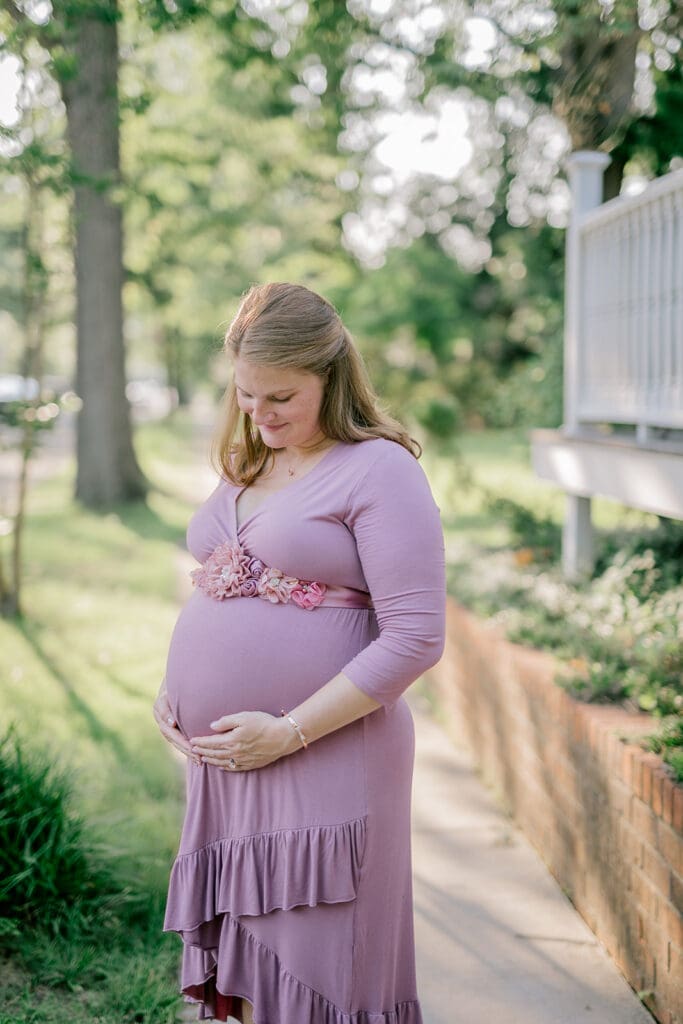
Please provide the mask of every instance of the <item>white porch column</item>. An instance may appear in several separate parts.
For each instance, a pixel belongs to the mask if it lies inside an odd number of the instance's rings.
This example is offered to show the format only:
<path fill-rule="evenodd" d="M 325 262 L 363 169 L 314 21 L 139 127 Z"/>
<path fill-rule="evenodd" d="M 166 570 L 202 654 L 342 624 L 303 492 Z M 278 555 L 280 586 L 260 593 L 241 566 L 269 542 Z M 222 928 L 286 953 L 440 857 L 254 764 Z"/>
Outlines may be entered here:
<path fill-rule="evenodd" d="M 571 212 L 566 234 L 565 259 L 564 359 L 564 433 L 572 435 L 578 431 L 578 398 L 581 379 L 581 256 L 578 224 L 580 216 L 602 204 L 604 171 L 611 161 L 609 155 L 595 151 L 576 151 L 568 157 L 566 163 L 571 196 Z"/>
<path fill-rule="evenodd" d="M 565 578 L 575 581 L 590 574 L 592 569 L 594 556 L 593 533 L 591 518 L 591 498 L 567 494 L 565 500 L 565 515 L 562 534 L 562 567 Z"/>
<path fill-rule="evenodd" d="M 571 436 L 579 432 L 578 398 L 581 385 L 582 324 L 581 319 L 581 253 L 578 223 L 581 216 L 602 203 L 604 171 L 611 161 L 609 155 L 596 151 L 576 151 L 568 157 L 566 163 L 571 195 L 571 212 L 566 236 L 565 261 L 564 360 L 564 433 Z M 567 494 L 566 499 L 565 519 L 563 528 L 562 561 L 564 574 L 570 579 L 576 580 L 590 572 L 593 562 L 593 533 L 591 523 L 591 498 Z"/>

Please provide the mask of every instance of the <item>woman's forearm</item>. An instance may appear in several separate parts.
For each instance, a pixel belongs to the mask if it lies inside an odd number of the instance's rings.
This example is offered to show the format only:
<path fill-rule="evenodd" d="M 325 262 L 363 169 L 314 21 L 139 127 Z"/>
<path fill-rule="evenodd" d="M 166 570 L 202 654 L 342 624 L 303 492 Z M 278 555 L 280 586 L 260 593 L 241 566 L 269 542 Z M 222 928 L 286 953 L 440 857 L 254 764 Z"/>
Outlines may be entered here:
<path fill-rule="evenodd" d="M 310 743 L 380 708 L 382 704 L 367 695 L 341 672 L 304 701 L 292 708 L 285 708 L 299 725 L 306 739 Z M 283 718 L 283 729 L 288 728 L 292 736 L 287 752 L 293 752 L 301 747 L 301 742 L 296 731 L 287 718 Z"/>
<path fill-rule="evenodd" d="M 225 715 L 210 724 L 213 732 L 206 736 L 190 737 L 190 752 L 204 763 L 214 765 L 224 770 L 249 770 L 264 767 L 283 756 L 291 754 L 303 747 L 298 731 L 286 717 L 259 711 L 243 711 Z M 300 704 L 284 708 L 296 720 L 308 744 L 380 708 L 381 703 L 366 695 L 347 677 L 340 673 Z"/>

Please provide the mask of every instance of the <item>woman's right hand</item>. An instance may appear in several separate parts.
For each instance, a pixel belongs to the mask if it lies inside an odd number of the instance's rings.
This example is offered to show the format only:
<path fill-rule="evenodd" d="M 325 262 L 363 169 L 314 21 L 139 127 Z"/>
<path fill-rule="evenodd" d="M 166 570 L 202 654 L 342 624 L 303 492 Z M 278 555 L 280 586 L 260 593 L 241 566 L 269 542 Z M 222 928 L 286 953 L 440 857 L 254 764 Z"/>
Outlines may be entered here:
<path fill-rule="evenodd" d="M 161 686 L 153 707 L 153 715 L 163 737 L 184 755 L 193 760 L 195 764 L 200 765 L 200 759 L 192 753 L 190 743 L 180 730 L 175 720 L 169 704 L 164 679 Z"/>

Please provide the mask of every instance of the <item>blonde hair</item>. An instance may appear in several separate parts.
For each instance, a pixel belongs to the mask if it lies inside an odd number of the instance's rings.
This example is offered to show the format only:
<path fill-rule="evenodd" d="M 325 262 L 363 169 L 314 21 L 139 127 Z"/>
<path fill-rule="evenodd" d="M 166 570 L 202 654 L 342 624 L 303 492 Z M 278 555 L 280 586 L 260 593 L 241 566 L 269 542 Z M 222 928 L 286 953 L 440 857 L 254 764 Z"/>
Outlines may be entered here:
<path fill-rule="evenodd" d="M 243 296 L 236 314 L 226 332 L 223 349 L 233 359 L 238 356 L 254 364 L 298 370 L 315 374 L 323 380 L 324 388 L 319 417 L 319 427 L 327 437 L 346 442 L 357 442 L 380 437 L 396 441 L 419 459 L 423 450 L 418 441 L 410 437 L 401 423 L 390 415 L 374 391 L 361 355 L 335 308 L 327 300 L 304 286 L 286 283 L 269 283 L 251 287 Z M 231 381 L 222 398 L 219 425 L 211 441 L 210 462 L 217 472 L 239 486 L 249 485 L 263 469 L 273 452 L 263 441 L 250 416 L 239 409 L 235 384 Z"/>

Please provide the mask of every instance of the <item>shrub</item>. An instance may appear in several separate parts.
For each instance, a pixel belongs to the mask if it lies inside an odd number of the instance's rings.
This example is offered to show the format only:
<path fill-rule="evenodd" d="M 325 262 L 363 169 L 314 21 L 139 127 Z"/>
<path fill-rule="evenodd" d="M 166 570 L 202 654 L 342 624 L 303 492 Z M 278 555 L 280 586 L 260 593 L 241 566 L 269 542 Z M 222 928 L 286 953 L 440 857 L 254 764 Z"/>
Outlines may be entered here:
<path fill-rule="evenodd" d="M 11 725 L 0 741 L 0 923 L 0 943 L 16 934 L 11 924 L 49 923 L 56 932 L 62 919 L 72 921 L 81 908 L 87 913 L 87 905 L 110 903 L 120 895 L 109 866 L 96 855 L 94 845 L 87 835 L 83 821 L 69 809 L 70 793 L 66 775 L 55 768 L 44 754 L 29 750 L 19 738 L 15 726 Z"/>
<path fill-rule="evenodd" d="M 505 520 L 514 541 L 521 549 L 533 552 L 534 561 L 544 561 L 555 560 L 559 557 L 561 546 L 561 528 L 548 516 L 540 515 L 523 505 L 510 499 L 489 494 L 485 499 L 485 506 L 488 512 L 498 519 Z"/>
<path fill-rule="evenodd" d="M 620 548 L 614 538 L 605 543 L 594 578 L 576 586 L 564 580 L 557 564 L 542 564 L 536 554 L 528 560 L 519 558 L 520 552 L 471 550 L 460 563 L 449 565 L 449 590 L 478 614 L 494 617 L 504 627 L 509 640 L 551 651 L 566 663 L 556 682 L 578 699 L 588 702 L 619 702 L 650 713 L 660 721 L 658 737 L 649 738 L 683 782 L 683 588 L 678 560 L 683 550 L 681 524 L 663 523 L 659 529 L 620 539 Z M 513 533 L 529 546 L 523 552 L 552 539 L 551 523 L 545 536 L 545 522 L 526 510 L 517 514 L 516 503 L 505 501 L 497 507 L 512 513 Z"/>

